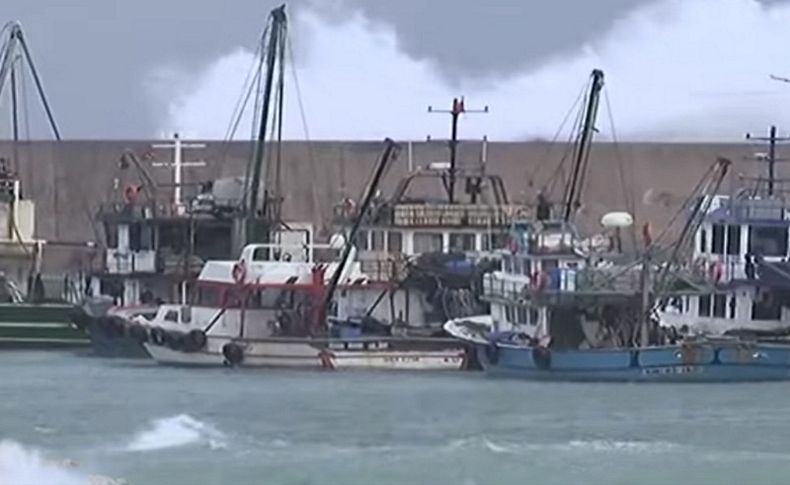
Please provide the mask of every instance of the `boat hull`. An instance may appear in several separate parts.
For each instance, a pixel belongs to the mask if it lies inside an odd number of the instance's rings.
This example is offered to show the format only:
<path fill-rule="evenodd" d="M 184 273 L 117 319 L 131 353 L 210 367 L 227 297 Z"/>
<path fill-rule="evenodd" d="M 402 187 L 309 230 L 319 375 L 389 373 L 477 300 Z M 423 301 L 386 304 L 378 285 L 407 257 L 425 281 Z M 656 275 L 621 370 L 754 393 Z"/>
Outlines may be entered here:
<path fill-rule="evenodd" d="M 93 355 L 101 357 L 114 358 L 146 359 L 150 357 L 143 345 L 139 340 L 135 339 L 128 335 L 115 332 L 110 332 L 106 326 L 101 324 L 100 320 L 96 318 L 92 318 L 87 328 Z"/>
<path fill-rule="evenodd" d="M 495 344 L 478 345 L 478 357 L 486 373 L 492 376 L 548 381 L 649 382 L 723 382 L 778 381 L 790 379 L 790 344 L 753 344 L 720 346 L 706 345 L 655 347 L 636 349 L 546 351 L 542 349 Z"/>
<path fill-rule="evenodd" d="M 241 367 L 306 368 L 336 370 L 351 369 L 458 371 L 466 367 L 468 358 L 465 346 L 460 342 L 444 339 L 361 338 L 357 339 L 288 339 L 278 338 L 246 340 L 209 336 L 205 348 L 196 352 L 190 352 L 148 342 L 144 345 L 151 357 L 161 364 L 185 366 L 218 366 L 229 365 L 223 351 L 225 344 L 233 343 L 243 348 L 243 360 L 235 365 Z"/>
<path fill-rule="evenodd" d="M 73 316 L 75 307 L 68 304 L 46 304 L 9 303 L 0 305 L 0 348 L 10 349 L 53 348 L 61 348 L 84 347 L 89 344 L 89 338 L 85 331 L 73 323 Z"/>

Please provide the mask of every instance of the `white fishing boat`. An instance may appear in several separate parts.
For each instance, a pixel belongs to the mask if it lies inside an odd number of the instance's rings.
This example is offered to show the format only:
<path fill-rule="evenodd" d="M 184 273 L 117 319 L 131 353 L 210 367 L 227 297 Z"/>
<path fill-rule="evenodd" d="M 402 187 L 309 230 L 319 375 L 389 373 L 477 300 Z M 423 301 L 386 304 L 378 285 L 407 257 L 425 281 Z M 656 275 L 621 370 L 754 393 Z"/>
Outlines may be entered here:
<path fill-rule="evenodd" d="M 244 247 L 239 261 L 207 261 L 196 282 L 200 301 L 192 305 L 161 305 L 151 323 L 150 340 L 143 345 L 156 362 L 164 364 L 198 366 L 305 367 L 334 369 L 351 368 L 423 370 L 460 370 L 467 361 L 466 345 L 455 339 L 392 336 L 390 329 L 363 315 L 353 319 L 354 300 L 360 293 L 381 291 L 392 283 L 372 280 L 360 270 L 360 264 L 351 258 L 343 265 L 338 260 L 339 244 L 309 244 L 294 246 L 275 244 L 254 244 Z M 324 312 L 323 301 L 333 279 L 337 277 L 336 291 L 328 315 Z"/>

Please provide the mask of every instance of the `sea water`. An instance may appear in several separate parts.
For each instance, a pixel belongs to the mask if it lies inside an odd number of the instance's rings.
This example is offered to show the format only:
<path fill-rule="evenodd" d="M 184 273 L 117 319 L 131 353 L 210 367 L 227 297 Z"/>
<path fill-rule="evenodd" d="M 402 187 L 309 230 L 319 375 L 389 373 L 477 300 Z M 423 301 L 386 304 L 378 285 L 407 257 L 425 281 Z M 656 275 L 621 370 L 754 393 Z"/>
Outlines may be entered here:
<path fill-rule="evenodd" d="M 391 373 L 167 368 L 144 361 L 107 360 L 60 352 L 1 352 L 0 357 L 0 485 L 71 485 L 97 483 L 127 483 L 131 485 L 256 484 L 590 484 L 637 483 L 790 484 L 790 385 L 784 383 L 687 385 L 535 383 L 489 379 L 474 373 Z"/>

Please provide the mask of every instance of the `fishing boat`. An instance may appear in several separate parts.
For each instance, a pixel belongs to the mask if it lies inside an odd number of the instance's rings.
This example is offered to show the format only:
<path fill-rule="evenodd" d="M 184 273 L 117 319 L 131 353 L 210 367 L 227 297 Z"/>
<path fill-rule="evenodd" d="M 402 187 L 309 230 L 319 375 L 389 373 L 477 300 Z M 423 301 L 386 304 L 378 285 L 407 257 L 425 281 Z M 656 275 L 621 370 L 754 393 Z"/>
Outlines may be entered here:
<path fill-rule="evenodd" d="M 45 108 L 48 122 L 56 140 L 61 139 L 20 25 L 10 21 L 0 29 L 0 75 L 0 98 L 6 97 L 11 100 L 11 149 L 9 153 L 0 155 L 0 347 L 7 348 L 56 347 L 84 346 L 89 342 L 83 332 L 74 325 L 72 315 L 74 307 L 65 300 L 66 289 L 55 290 L 48 285 L 50 281 L 41 273 L 45 248 L 61 243 L 38 237 L 35 232 L 36 216 L 36 202 L 22 197 L 21 183 L 17 171 L 20 161 L 20 92 L 25 93 L 22 83 L 31 74 L 36 79 L 35 92 Z"/>
<path fill-rule="evenodd" d="M 338 258 L 339 246 L 331 244 L 284 245 L 280 244 L 255 244 L 245 247 L 238 261 L 208 261 L 202 270 L 197 282 L 200 301 L 193 305 L 162 305 L 151 322 L 150 339 L 143 345 L 158 363 L 177 365 L 225 365 L 259 367 L 305 367 L 333 369 L 349 368 L 431 370 L 459 370 L 466 361 L 466 345 L 454 339 L 407 337 L 394 336 L 374 319 L 350 319 L 346 317 L 360 294 L 378 292 L 390 283 L 370 280 L 361 270 L 359 261 Z M 324 303 L 330 287 L 336 290 L 329 315 L 325 314 Z"/>
<path fill-rule="evenodd" d="M 653 241 L 640 259 L 627 264 L 605 261 L 580 249 L 579 238 L 573 224 L 566 220 L 517 223 L 513 228 L 514 249 L 508 256 L 503 271 L 492 273 L 486 280 L 485 295 L 492 303 L 492 328 L 473 321 L 455 320 L 445 323 L 448 333 L 476 344 L 481 364 L 488 374 L 535 380 L 608 381 L 727 382 L 790 379 L 790 344 L 705 335 L 695 336 L 674 333 L 659 324 L 659 309 L 662 301 L 711 291 L 711 282 L 677 259 L 707 213 L 730 163 L 721 159 L 712 170 L 700 195 L 692 197 L 694 210 L 676 242 L 664 252 Z"/>
<path fill-rule="evenodd" d="M 776 176 L 777 142 L 776 127 L 771 127 L 769 137 L 748 137 L 769 142 L 768 152 L 754 158 L 757 162 L 766 165 L 766 173 L 753 177 L 741 175 L 731 194 L 715 194 L 695 237 L 691 262 L 698 273 L 706 276 L 712 283 L 710 291 L 694 295 L 678 296 L 661 302 L 660 317 L 662 326 L 693 334 L 716 335 L 738 335 L 745 338 L 786 339 L 790 336 L 790 276 L 789 249 L 790 213 L 786 196 L 786 180 Z"/>

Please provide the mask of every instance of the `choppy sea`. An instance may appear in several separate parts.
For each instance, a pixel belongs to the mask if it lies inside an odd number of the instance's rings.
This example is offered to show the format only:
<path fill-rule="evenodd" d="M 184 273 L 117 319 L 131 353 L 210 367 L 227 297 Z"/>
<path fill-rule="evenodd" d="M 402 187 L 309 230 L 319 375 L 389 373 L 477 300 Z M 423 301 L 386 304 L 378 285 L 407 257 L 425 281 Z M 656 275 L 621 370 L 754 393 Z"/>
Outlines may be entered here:
<path fill-rule="evenodd" d="M 790 383 L 680 385 L 654 384 L 561 384 L 496 380 L 472 373 L 431 374 L 370 372 L 339 372 L 168 368 L 142 361 L 103 360 L 67 352 L 0 352 L 0 485 L 60 485 L 126 483 L 131 485 L 230 484 L 454 484 L 664 484 L 671 483 L 724 484 L 790 484 Z"/>

